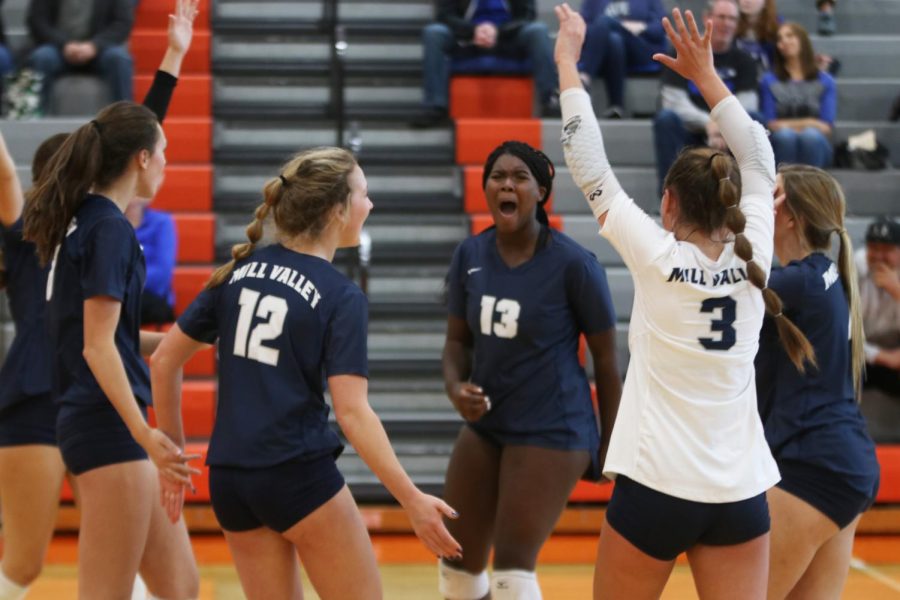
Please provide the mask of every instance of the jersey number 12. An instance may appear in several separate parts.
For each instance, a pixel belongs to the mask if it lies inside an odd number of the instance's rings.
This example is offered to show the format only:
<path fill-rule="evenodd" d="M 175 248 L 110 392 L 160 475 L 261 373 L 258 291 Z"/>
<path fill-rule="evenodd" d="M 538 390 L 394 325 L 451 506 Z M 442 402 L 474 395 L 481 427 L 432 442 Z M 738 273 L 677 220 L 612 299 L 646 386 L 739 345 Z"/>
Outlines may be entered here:
<path fill-rule="evenodd" d="M 288 307 L 287 303 L 283 298 L 272 295 L 266 295 L 260 300 L 260 292 L 244 288 L 239 296 L 240 312 L 235 334 L 234 349 L 234 354 L 266 364 L 276 366 L 279 358 L 279 350 L 263 345 L 263 342 L 273 340 L 281 335 Z M 257 324 L 250 332 L 250 327 L 255 312 L 256 317 L 267 319 L 267 321 Z"/>

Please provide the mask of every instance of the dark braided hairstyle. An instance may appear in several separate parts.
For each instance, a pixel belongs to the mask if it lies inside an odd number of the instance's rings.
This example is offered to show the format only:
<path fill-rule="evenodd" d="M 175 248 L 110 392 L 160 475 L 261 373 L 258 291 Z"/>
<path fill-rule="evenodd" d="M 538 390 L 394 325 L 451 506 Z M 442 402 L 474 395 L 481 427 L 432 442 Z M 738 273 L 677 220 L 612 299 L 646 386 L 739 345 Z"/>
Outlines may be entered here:
<path fill-rule="evenodd" d="M 670 190 L 678 198 L 679 218 L 688 224 L 696 226 L 699 231 L 709 234 L 725 226 L 734 234 L 734 253 L 746 262 L 748 278 L 752 284 L 761 290 L 767 313 L 775 319 L 781 341 L 789 358 L 800 372 L 805 372 L 806 362 L 816 366 L 814 350 L 804 334 L 782 312 L 782 302 L 777 293 L 767 287 L 767 278 L 765 272 L 753 258 L 753 246 L 744 234 L 746 219 L 740 208 L 741 190 L 740 172 L 733 157 L 728 154 L 709 148 L 697 148 L 682 151 L 667 174 L 664 183 L 664 188 Z"/>
<path fill-rule="evenodd" d="M 543 197 L 538 201 L 536 215 L 538 222 L 549 227 L 549 220 L 544 207 L 552 192 L 553 180 L 555 176 L 555 168 L 551 160 L 541 151 L 524 142 L 510 140 L 502 143 L 491 152 L 485 163 L 482 178 L 482 189 L 485 189 L 491 172 L 496 161 L 501 155 L 510 155 L 520 159 L 525 164 L 540 187 L 546 189 Z"/>
<path fill-rule="evenodd" d="M 270 179 L 263 189 L 263 202 L 255 208 L 254 219 L 246 228 L 247 242 L 235 244 L 232 248 L 232 260 L 218 268 L 207 283 L 207 289 L 219 286 L 229 278 L 236 262 L 250 256 L 263 236 L 264 224 L 271 213 L 279 235 L 291 237 L 303 234 L 313 239 L 318 238 L 328 224 L 334 207 L 342 204 L 348 206 L 351 192 L 349 177 L 358 164 L 350 152 L 341 148 L 321 147 L 301 152 L 283 166 L 279 175 Z"/>

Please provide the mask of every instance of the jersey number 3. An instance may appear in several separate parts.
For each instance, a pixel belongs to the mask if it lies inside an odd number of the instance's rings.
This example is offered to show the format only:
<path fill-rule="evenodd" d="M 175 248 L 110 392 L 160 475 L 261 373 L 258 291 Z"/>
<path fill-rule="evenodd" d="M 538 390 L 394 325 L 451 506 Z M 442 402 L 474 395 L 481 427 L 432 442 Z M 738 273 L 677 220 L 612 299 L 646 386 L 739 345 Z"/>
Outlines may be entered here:
<path fill-rule="evenodd" d="M 491 335 L 492 331 L 497 337 L 511 339 L 516 336 L 518 329 L 518 320 L 521 310 L 521 306 L 517 301 L 509 299 L 499 299 L 485 294 L 481 300 L 481 312 L 480 317 L 481 331 L 483 335 Z M 500 314 L 500 322 L 494 322 L 494 310 Z"/>
<path fill-rule="evenodd" d="M 736 342 L 736 332 L 733 326 L 736 316 L 736 301 L 729 296 L 715 298 L 708 298 L 701 303 L 701 313 L 713 313 L 716 309 L 720 309 L 720 318 L 712 320 L 710 326 L 711 331 L 720 333 L 719 339 L 709 338 L 698 338 L 698 340 L 705 349 L 712 350 L 729 350 Z"/>
<path fill-rule="evenodd" d="M 240 312 L 235 334 L 234 349 L 234 354 L 266 364 L 276 366 L 279 358 L 279 350 L 263 345 L 263 342 L 273 340 L 281 335 L 288 307 L 287 303 L 283 298 L 272 295 L 266 295 L 260 300 L 260 292 L 244 288 L 239 296 Z M 250 327 L 254 315 L 267 321 L 256 325 L 251 332 Z"/>

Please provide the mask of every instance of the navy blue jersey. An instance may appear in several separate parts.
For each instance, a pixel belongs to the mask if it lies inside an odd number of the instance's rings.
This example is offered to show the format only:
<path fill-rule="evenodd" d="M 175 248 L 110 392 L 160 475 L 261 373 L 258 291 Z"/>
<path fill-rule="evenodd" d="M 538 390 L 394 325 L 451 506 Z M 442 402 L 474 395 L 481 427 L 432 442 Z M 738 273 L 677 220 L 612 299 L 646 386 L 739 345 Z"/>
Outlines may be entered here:
<path fill-rule="evenodd" d="M 58 402 L 85 405 L 109 402 L 83 357 L 84 341 L 84 301 L 94 297 L 110 297 L 121 302 L 121 314 L 113 337 L 134 395 L 141 403 L 150 404 L 151 400 L 148 368 L 140 353 L 140 301 L 145 279 L 145 262 L 133 228 L 120 209 L 110 199 L 89 193 L 76 213 L 52 263 L 46 292 L 49 303 L 47 319 L 51 346 L 53 350 L 54 394 Z"/>
<path fill-rule="evenodd" d="M 257 250 L 249 257 L 237 263 L 227 283 L 202 292 L 178 320 L 179 327 L 191 338 L 210 344 L 218 339 L 219 374 L 218 405 L 207 461 L 208 465 L 256 468 L 270 466 L 298 457 L 340 452 L 342 445 L 328 423 L 329 410 L 324 397 L 328 377 L 349 374 L 367 377 L 367 299 L 361 290 L 325 260 L 274 245 Z"/>
<path fill-rule="evenodd" d="M 551 232 L 546 247 L 539 248 L 529 261 L 515 268 L 509 268 L 500 257 L 496 244 L 496 232 L 493 228 L 462 242 L 455 252 L 448 276 L 448 307 L 451 315 L 465 319 L 474 337 L 474 353 L 471 381 L 482 387 L 491 400 L 492 408 L 475 425 L 512 441 L 572 449 L 595 449 L 599 440 L 587 379 L 577 358 L 579 333 L 593 334 L 615 327 L 615 315 L 605 273 L 593 255 L 564 234 Z"/>
<path fill-rule="evenodd" d="M 852 376 L 851 348 L 849 338 L 849 309 L 837 266 L 822 253 L 815 253 L 781 268 L 772 268 L 769 285 L 784 301 L 784 312 L 805 334 L 815 350 L 819 368 L 808 367 L 805 375 L 799 373 L 788 358 L 779 340 L 774 319 L 766 317 L 761 334 L 760 347 L 755 363 L 759 407 L 768 443 L 776 460 L 797 460 L 830 470 L 845 477 L 849 484 L 864 494 L 870 494 L 878 471 L 875 450 L 856 402 Z"/>
<path fill-rule="evenodd" d="M 48 268 L 40 268 L 34 244 L 22 240 L 22 220 L 20 219 L 7 229 L 0 226 L 3 241 L 8 283 L 7 292 L 11 312 L 16 330 L 15 337 L 0 371 L 0 408 L 6 408 L 26 398 L 50 392 L 51 380 L 48 346 L 45 329 L 45 292 Z"/>

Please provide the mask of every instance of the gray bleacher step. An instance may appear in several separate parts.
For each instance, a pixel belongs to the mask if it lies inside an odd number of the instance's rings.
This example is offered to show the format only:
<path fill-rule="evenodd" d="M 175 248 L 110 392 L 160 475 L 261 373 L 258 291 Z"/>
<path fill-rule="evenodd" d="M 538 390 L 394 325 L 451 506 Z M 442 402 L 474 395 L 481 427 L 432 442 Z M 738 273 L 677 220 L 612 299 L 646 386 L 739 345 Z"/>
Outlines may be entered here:
<path fill-rule="evenodd" d="M 600 124 L 604 139 L 604 144 L 611 163 L 614 167 L 623 166 L 655 166 L 655 159 L 652 120 L 601 120 Z M 845 140 L 849 136 L 869 129 L 873 129 L 879 142 L 886 146 L 893 161 L 900 165 L 900 124 L 877 120 L 839 120 L 835 125 L 834 140 Z M 564 168 L 564 156 L 560 139 L 562 122 L 558 119 L 543 119 L 541 132 L 543 150 L 557 167 Z M 877 117 L 876 112 L 868 118 Z"/>
<path fill-rule="evenodd" d="M 368 339 L 369 354 L 375 358 L 384 355 L 406 355 L 439 359 L 445 340 L 445 332 L 418 332 L 409 331 L 401 333 L 393 332 L 387 333 L 369 332 Z"/>
<path fill-rule="evenodd" d="M 883 214 L 898 214 L 897 194 L 900 189 L 900 170 L 890 169 L 879 171 L 853 171 L 840 169 L 830 171 L 843 187 L 847 201 L 848 214 L 856 216 L 871 216 Z M 614 167 L 614 172 L 625 190 L 648 214 L 658 214 L 660 198 L 656 190 L 657 186 L 656 171 L 654 167 Z M 554 184 L 554 211 L 562 213 L 585 213 L 587 209 L 583 195 L 574 183 L 566 167 L 557 167 L 557 174 Z"/>
<path fill-rule="evenodd" d="M 381 0 L 377 1 L 367 0 L 342 0 L 338 5 L 338 20 L 342 23 L 352 24 L 385 22 L 392 23 L 405 22 L 413 24 L 419 24 L 434 20 L 434 8 L 432 3 L 426 0 Z"/>
<path fill-rule="evenodd" d="M 273 118 L 312 114 L 326 115 L 332 99 L 331 83 L 326 76 L 306 77 L 231 77 L 223 76 L 216 78 L 213 85 L 214 111 L 217 117 L 232 118 Z M 419 108 L 421 101 L 421 85 L 417 78 L 390 77 L 364 78 L 358 76 L 347 78 L 344 93 L 345 109 L 351 118 L 366 115 L 381 115 L 408 118 L 409 113 Z"/>
<path fill-rule="evenodd" d="M 900 78 L 900 60 L 884 60 L 888 57 L 900 57 L 900 35 L 895 31 L 893 35 L 865 33 L 831 36 L 812 36 L 811 41 L 816 52 L 827 54 L 841 60 L 841 69 L 837 79 L 869 78 Z"/>
<path fill-rule="evenodd" d="M 364 163 L 363 168 L 365 172 L 370 198 L 373 202 L 375 215 L 391 212 L 412 211 L 416 214 L 440 212 L 459 212 L 461 205 L 461 184 L 458 169 L 451 166 L 420 166 L 415 169 L 369 166 Z M 269 166 L 256 167 L 252 166 L 227 165 L 217 167 L 214 174 L 214 195 L 216 209 L 221 212 L 234 211 L 244 211 L 247 215 L 261 200 L 261 192 L 266 182 L 277 174 L 281 165 L 276 163 Z"/>
<path fill-rule="evenodd" d="M 268 24 L 277 23 L 288 23 L 294 26 L 299 23 L 314 23 L 322 19 L 324 2 L 286 1 L 236 1 L 220 0 L 211 4 L 212 11 L 210 17 L 215 26 L 226 26 L 231 23 L 259 22 Z"/>
<path fill-rule="evenodd" d="M 336 142 L 334 131 L 330 124 L 320 122 L 308 123 L 293 121 L 271 121 L 263 123 L 244 121 L 215 122 L 213 140 L 214 156 L 217 164 L 245 164 L 249 162 L 270 163 L 284 160 L 300 150 L 322 145 L 332 145 Z M 406 164 L 423 165 L 452 164 L 454 155 L 453 132 L 450 127 L 427 130 L 412 130 L 405 125 L 363 121 L 358 124 L 358 135 L 362 148 L 358 155 L 362 164 Z"/>
<path fill-rule="evenodd" d="M 60 118 L 48 117 L 37 120 L 19 121 L 0 119 L 0 127 L 14 161 L 18 165 L 30 165 L 35 151 L 44 140 L 55 134 L 73 131 L 87 121 L 81 118 Z"/>

